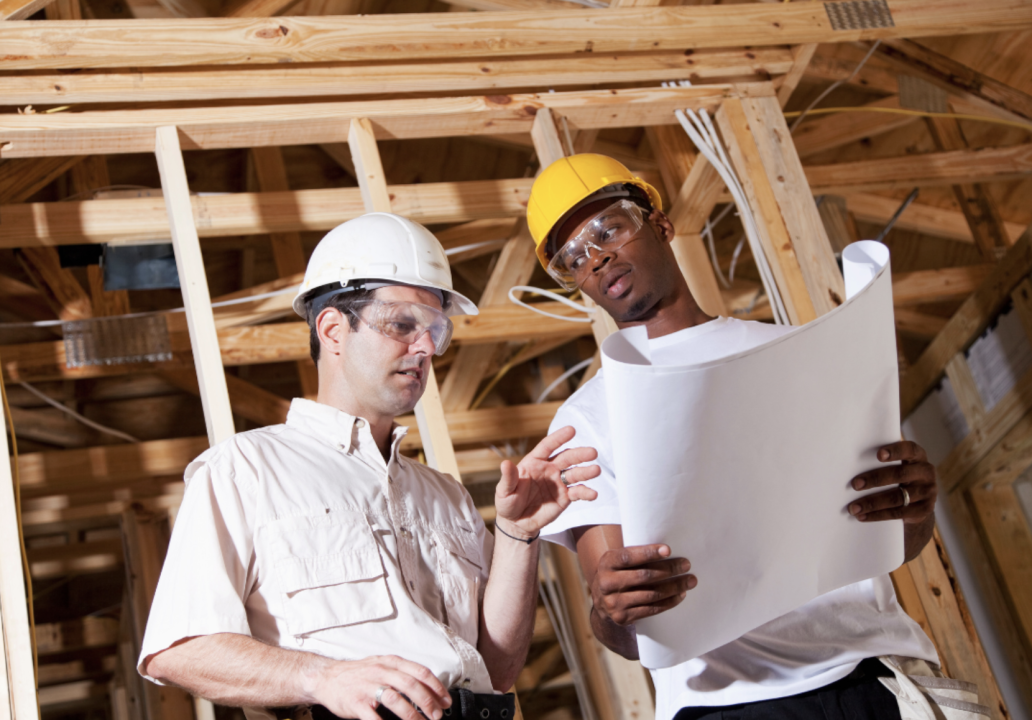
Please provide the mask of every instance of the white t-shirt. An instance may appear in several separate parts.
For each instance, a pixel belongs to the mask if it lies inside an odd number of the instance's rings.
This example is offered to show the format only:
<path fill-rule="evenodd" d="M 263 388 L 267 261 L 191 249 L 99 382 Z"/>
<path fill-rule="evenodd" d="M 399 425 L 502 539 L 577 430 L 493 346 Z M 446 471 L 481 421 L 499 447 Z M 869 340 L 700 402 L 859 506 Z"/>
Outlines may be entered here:
<path fill-rule="evenodd" d="M 670 720 L 682 707 L 730 705 L 785 697 L 822 687 L 848 675 L 862 659 L 887 653 L 939 662 L 932 642 L 898 604 L 888 575 L 857 583 L 826 594 L 716 650 L 672 668 L 651 671 L 656 690 L 656 720 Z M 596 447 L 602 475 L 586 484 L 598 492 L 596 501 L 573 503 L 557 520 L 542 531 L 544 538 L 574 550 L 571 527 L 621 523 L 613 466 L 604 383 L 598 375 L 565 402 L 551 424 L 550 432 L 570 424 L 578 431 L 570 446 Z M 648 341 L 653 364 L 680 364 L 702 362 L 749 349 L 794 330 L 790 327 L 723 318 Z"/>

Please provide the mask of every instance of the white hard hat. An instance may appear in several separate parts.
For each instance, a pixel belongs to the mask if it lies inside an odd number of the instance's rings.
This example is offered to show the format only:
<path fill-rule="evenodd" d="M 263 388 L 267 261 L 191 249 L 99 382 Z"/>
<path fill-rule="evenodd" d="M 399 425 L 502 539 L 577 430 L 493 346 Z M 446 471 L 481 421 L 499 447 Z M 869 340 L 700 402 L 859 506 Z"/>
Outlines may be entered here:
<path fill-rule="evenodd" d="M 423 226 L 403 217 L 388 213 L 376 212 L 364 215 L 339 225 L 322 238 L 310 258 L 302 285 L 292 304 L 294 311 L 302 317 L 306 317 L 305 298 L 312 290 L 334 284 L 343 287 L 356 280 L 372 280 L 377 287 L 386 284 L 402 284 L 435 290 L 450 296 L 451 301 L 445 312 L 447 316 L 479 314 L 475 303 L 453 290 L 449 262 L 441 244 L 432 233 Z"/>

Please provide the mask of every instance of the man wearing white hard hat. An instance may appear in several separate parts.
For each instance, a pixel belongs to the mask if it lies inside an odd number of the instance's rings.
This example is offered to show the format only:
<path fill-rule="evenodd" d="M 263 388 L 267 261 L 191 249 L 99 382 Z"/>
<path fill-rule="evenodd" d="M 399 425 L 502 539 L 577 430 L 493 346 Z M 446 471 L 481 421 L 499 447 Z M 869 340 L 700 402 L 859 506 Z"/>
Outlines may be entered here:
<path fill-rule="evenodd" d="M 565 486 L 596 476 L 596 466 L 570 467 L 595 458 L 594 450 L 583 448 L 552 454 L 574 436 L 568 427 L 546 438 L 517 466 L 503 461 L 496 496 L 496 538 L 491 537 L 462 484 L 398 453 L 406 430 L 393 419 L 413 409 L 424 391 L 433 355 L 443 353 L 451 338 L 451 316 L 478 313 L 474 303 L 453 290 L 448 261 L 438 241 L 425 227 L 395 215 L 374 212 L 334 228 L 314 250 L 293 309 L 308 321 L 319 380 L 318 400 L 293 399 L 286 423 L 236 435 L 203 453 L 185 471 L 187 486 L 149 618 L 138 670 L 152 682 L 177 685 L 220 704 L 243 706 L 248 718 L 403 718 L 506 720 L 513 715 L 512 695 L 504 695 L 524 663 L 532 631 L 537 592 L 538 534 L 574 500 L 593 500 L 594 490 Z"/>

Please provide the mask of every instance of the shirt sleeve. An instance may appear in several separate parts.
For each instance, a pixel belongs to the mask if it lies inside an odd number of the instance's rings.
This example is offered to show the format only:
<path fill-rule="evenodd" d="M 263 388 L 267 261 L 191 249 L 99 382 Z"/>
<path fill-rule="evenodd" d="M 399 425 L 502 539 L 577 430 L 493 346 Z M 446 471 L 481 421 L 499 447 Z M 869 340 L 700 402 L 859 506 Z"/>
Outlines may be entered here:
<path fill-rule="evenodd" d="M 599 374 L 560 407 L 549 428 L 549 434 L 568 425 L 574 427 L 577 435 L 561 449 L 590 446 L 598 451 L 598 459 L 593 463 L 600 467 L 601 475 L 583 484 L 599 493 L 594 501 L 575 501 L 554 521 L 540 531 L 543 539 L 566 547 L 572 551 L 576 551 L 571 529 L 579 527 L 608 524 L 621 525 L 616 483 L 613 468 L 608 428 L 608 417 L 602 380 Z"/>
<path fill-rule="evenodd" d="M 245 605 L 245 600 L 255 580 L 253 541 L 254 496 L 251 488 L 242 491 L 235 478 L 227 457 L 217 454 L 206 462 L 192 464 L 188 471 L 188 483 L 175 525 L 150 612 L 137 669 L 146 679 L 163 684 L 143 672 L 144 662 L 150 657 L 187 638 L 218 633 L 230 633 L 251 636 Z"/>

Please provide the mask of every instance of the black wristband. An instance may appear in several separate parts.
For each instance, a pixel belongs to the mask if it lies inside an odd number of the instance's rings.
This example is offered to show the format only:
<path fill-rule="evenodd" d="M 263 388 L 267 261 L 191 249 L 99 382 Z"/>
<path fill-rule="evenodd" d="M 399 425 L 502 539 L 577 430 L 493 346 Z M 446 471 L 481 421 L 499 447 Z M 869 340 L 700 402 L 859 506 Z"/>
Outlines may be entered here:
<path fill-rule="evenodd" d="M 540 537 L 540 531 L 534 537 L 527 539 L 523 539 L 515 537 L 504 531 L 498 523 L 495 524 L 495 529 L 500 532 L 504 535 L 518 542 L 524 543 L 529 545 Z"/>

